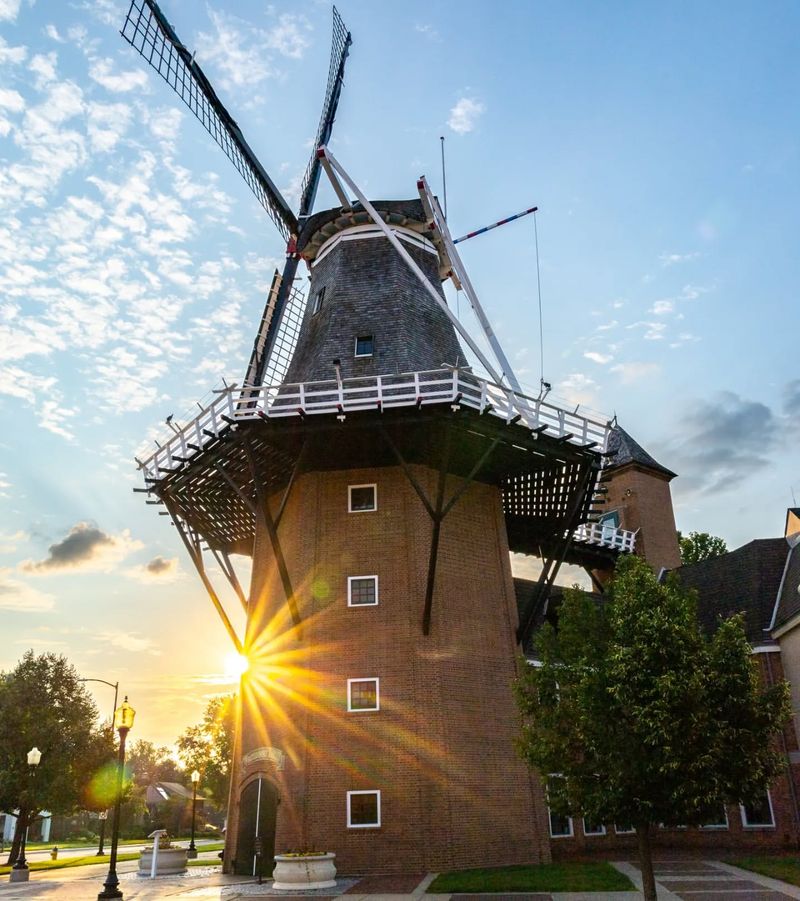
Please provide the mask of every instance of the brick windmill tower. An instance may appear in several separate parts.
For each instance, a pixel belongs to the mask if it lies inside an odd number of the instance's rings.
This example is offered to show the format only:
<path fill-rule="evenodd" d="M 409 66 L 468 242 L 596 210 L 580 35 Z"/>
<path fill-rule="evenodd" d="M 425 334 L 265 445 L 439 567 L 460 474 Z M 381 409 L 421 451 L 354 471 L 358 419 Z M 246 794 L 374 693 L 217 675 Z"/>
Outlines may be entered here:
<path fill-rule="evenodd" d="M 589 523 L 606 426 L 523 394 L 479 304 L 436 199 L 422 178 L 412 200 L 369 201 L 325 146 L 329 139 L 351 38 L 334 10 L 334 43 L 325 106 L 297 217 L 290 210 L 196 64 L 152 0 L 134 0 L 122 33 L 176 89 L 235 163 L 288 241 L 286 268 L 273 282 L 246 378 L 241 386 L 226 386 L 193 421 L 178 425 L 140 465 L 150 501 L 165 506 L 233 642 L 251 661 L 240 690 L 225 863 L 240 873 L 269 872 L 274 850 L 309 848 L 335 852 L 341 872 L 422 872 L 457 867 L 540 861 L 550 856 L 542 788 L 517 759 L 512 744 L 519 725 L 510 686 L 535 609 L 569 551 L 575 530 Z M 518 615 L 508 552 L 538 553 L 544 548 L 539 592 Z M 487 355 L 448 307 L 441 284 L 448 277 L 466 292 L 493 357 Z M 246 635 L 238 637 L 205 568 L 209 554 L 227 577 L 246 611 Z M 329 178 L 341 205 L 313 214 L 311 208 L 322 170 Z M 252 584 L 242 589 L 230 555 L 252 556 Z M 295 271 L 302 260 L 311 277 L 305 294 L 295 286 Z M 469 350 L 487 375 L 475 374 L 466 359 Z"/>

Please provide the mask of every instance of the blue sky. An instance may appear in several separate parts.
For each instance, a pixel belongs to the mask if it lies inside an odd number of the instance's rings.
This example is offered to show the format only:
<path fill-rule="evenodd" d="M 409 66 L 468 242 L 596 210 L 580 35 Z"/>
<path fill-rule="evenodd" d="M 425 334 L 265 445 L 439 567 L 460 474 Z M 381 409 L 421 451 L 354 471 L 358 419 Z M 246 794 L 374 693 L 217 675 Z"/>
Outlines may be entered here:
<path fill-rule="evenodd" d="M 800 14 L 797 4 L 445 2 L 378 3 L 343 0 L 338 6 L 354 38 L 332 150 L 372 198 L 412 197 L 420 173 L 440 188 L 439 135 L 446 135 L 449 221 L 457 234 L 537 203 L 544 316 L 544 373 L 558 398 L 612 415 L 678 477 L 673 484 L 678 526 L 721 534 L 732 546 L 780 532 L 793 489 L 800 496 L 796 457 L 800 388 L 797 361 L 800 206 L 797 38 Z M 157 76 L 146 68 L 119 35 L 127 4 L 116 0 L 0 0 L 0 503 L 0 614 L 4 628 L 0 667 L 10 667 L 26 647 L 63 651 L 89 676 L 121 681 L 141 709 L 140 735 L 167 741 L 199 717 L 206 696 L 225 687 L 223 634 L 168 522 L 130 490 L 139 483 L 131 458 L 171 412 L 178 419 L 222 380 L 241 379 L 271 273 L 283 253 L 278 234 L 223 155 Z M 163 9 L 210 77 L 266 168 L 292 202 L 308 157 L 328 70 L 329 4 L 164 0 Z M 530 217 L 464 244 L 462 257 L 521 381 L 536 389 L 540 371 L 533 223 Z M 334 203 L 330 189 L 321 190 L 317 210 Z"/>

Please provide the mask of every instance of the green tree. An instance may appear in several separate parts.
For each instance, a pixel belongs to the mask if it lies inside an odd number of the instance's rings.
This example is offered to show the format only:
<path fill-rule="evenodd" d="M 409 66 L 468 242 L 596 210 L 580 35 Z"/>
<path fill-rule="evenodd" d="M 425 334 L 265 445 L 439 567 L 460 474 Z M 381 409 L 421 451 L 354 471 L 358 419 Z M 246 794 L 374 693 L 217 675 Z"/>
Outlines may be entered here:
<path fill-rule="evenodd" d="M 140 739 L 132 743 L 129 751 L 126 755 L 126 765 L 136 786 L 145 787 L 155 782 L 174 782 L 183 783 L 185 776 L 178 762 L 173 758 L 169 749 L 163 746 L 158 747 L 149 741 Z"/>
<path fill-rule="evenodd" d="M 0 809 L 8 811 L 20 810 L 9 862 L 15 859 L 23 830 L 31 824 L 41 810 L 46 809 L 55 814 L 68 814 L 82 806 L 88 786 L 114 753 L 110 731 L 97 728 L 97 708 L 74 668 L 63 656 L 49 653 L 38 655 L 29 650 L 14 669 L 0 674 Z M 35 745 L 42 753 L 41 761 L 31 779 L 27 765 L 27 753 Z"/>
<path fill-rule="evenodd" d="M 726 543 L 722 538 L 703 532 L 691 531 L 687 537 L 678 532 L 679 547 L 682 565 L 688 565 L 723 555 L 728 552 Z"/>
<path fill-rule="evenodd" d="M 682 588 L 674 577 L 661 585 L 645 562 L 633 555 L 620 560 L 606 602 L 598 603 L 577 589 L 568 593 L 560 612 L 558 630 L 546 624 L 537 638 L 541 667 L 526 666 L 516 686 L 525 721 L 518 748 L 524 758 L 548 779 L 549 806 L 561 815 L 582 816 L 595 823 L 632 824 L 636 831 L 646 899 L 656 898 L 649 839 L 654 824 L 689 825 L 706 823 L 720 803 L 754 802 L 780 770 L 780 758 L 774 738 L 789 716 L 788 688 L 784 682 L 769 688 L 762 687 L 739 616 L 721 623 L 712 637 L 705 636 L 697 626 L 695 594 Z"/>
<path fill-rule="evenodd" d="M 201 723 L 188 728 L 177 740 L 178 754 L 187 772 L 197 769 L 201 775 L 202 791 L 221 809 L 227 808 L 235 723 L 235 694 L 216 696 L 209 701 Z"/>

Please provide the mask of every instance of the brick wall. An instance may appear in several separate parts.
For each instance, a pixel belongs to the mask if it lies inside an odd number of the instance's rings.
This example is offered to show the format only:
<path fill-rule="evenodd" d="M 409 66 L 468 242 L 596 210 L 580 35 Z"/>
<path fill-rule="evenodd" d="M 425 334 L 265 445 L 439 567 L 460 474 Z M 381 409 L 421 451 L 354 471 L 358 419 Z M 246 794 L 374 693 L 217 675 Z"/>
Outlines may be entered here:
<path fill-rule="evenodd" d="M 287 754 L 284 770 L 264 770 L 280 789 L 276 851 L 305 846 L 335 851 L 341 872 L 433 871 L 457 867 L 549 860 L 549 841 L 541 788 L 515 753 L 512 742 L 520 727 L 511 689 L 516 670 L 516 610 L 506 537 L 498 489 L 474 483 L 446 517 L 442 530 L 430 634 L 423 637 L 421 627 L 431 530 L 430 519 L 401 469 L 390 468 L 307 474 L 296 483 L 281 526 L 281 539 L 303 616 L 302 635 L 290 624 L 267 542 L 259 535 L 254 570 L 254 603 L 248 632 L 253 662 L 244 702 L 241 753 L 263 746 L 280 748 Z M 380 789 L 383 820 L 380 829 L 347 829 L 346 791 Z M 380 677 L 380 712 L 346 712 L 347 678 Z M 347 608 L 347 575 L 379 576 L 379 603 L 377 607 Z M 378 510 L 370 513 L 347 513 L 347 485 L 377 482 Z M 436 473 L 417 465 L 415 475 L 430 495 L 435 493 Z M 234 856 L 236 812 L 232 810 L 228 855 Z"/>

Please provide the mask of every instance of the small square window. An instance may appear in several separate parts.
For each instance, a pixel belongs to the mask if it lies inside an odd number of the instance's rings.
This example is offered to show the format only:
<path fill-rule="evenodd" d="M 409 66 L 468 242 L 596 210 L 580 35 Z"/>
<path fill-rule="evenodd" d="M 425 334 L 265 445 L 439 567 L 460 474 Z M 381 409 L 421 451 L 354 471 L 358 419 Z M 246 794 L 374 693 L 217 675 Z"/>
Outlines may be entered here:
<path fill-rule="evenodd" d="M 374 575 L 372 576 L 356 576 L 348 577 L 348 606 L 372 606 L 378 604 L 378 577 Z"/>
<path fill-rule="evenodd" d="M 312 315 L 316 315 L 322 307 L 324 300 L 326 291 L 326 287 L 322 287 L 317 293 L 315 297 L 312 311 Z"/>
<path fill-rule="evenodd" d="M 371 335 L 364 335 L 362 336 L 357 336 L 355 340 L 355 358 L 373 356 L 374 350 L 374 337 Z"/>
<path fill-rule="evenodd" d="M 764 795 L 755 802 L 751 804 L 741 805 L 741 813 L 743 825 L 747 828 L 768 827 L 774 827 L 775 823 L 770 794 L 768 790 Z"/>
<path fill-rule="evenodd" d="M 583 823 L 584 836 L 601 836 L 606 834 L 606 829 L 604 825 L 600 824 L 594 824 L 584 818 Z"/>
<path fill-rule="evenodd" d="M 381 814 L 380 791 L 348 791 L 347 796 L 347 828 L 376 828 L 381 826 Z"/>
<path fill-rule="evenodd" d="M 728 822 L 727 811 L 724 804 L 718 804 L 712 811 L 707 821 L 700 825 L 702 829 L 728 829 Z"/>
<path fill-rule="evenodd" d="M 573 837 L 573 829 L 572 818 L 561 815 L 549 810 L 550 830 L 550 834 L 552 838 L 565 837 Z"/>
<path fill-rule="evenodd" d="M 349 512 L 364 512 L 375 511 L 377 508 L 376 484 L 370 484 L 366 485 L 353 485 L 349 486 Z"/>
<path fill-rule="evenodd" d="M 617 835 L 633 834 L 635 830 L 631 824 L 615 824 L 614 828 Z"/>
<path fill-rule="evenodd" d="M 349 679 L 347 685 L 347 706 L 348 712 L 376 711 L 380 710 L 379 693 L 379 678 L 364 678 L 362 679 Z"/>

